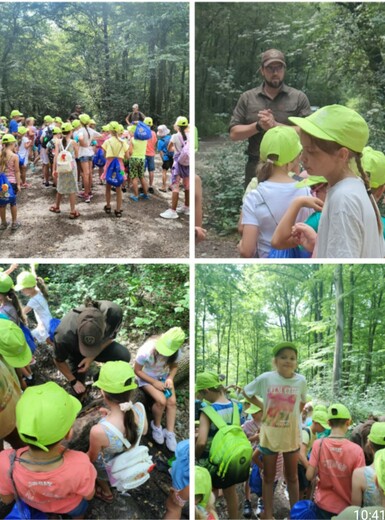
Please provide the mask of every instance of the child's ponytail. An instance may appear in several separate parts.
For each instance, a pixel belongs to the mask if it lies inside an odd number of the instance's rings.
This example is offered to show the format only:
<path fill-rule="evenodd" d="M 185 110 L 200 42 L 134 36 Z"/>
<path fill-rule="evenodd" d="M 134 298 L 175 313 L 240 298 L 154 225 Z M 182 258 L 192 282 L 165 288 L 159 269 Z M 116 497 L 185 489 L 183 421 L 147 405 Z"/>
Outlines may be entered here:
<path fill-rule="evenodd" d="M 105 396 L 112 402 L 119 404 L 124 409 L 128 404 L 128 409 L 123 411 L 124 415 L 124 422 L 126 437 L 129 442 L 132 446 L 137 442 L 138 438 L 138 426 L 135 420 L 135 414 L 132 408 L 132 402 L 130 398 L 132 391 L 127 391 L 122 393 L 114 394 L 104 391 Z M 132 377 L 123 384 L 128 387 L 133 381 Z"/>
<path fill-rule="evenodd" d="M 182 136 L 184 141 L 187 141 L 187 137 L 185 132 L 185 128 L 183 127 L 178 126 L 179 132 L 180 132 Z"/>
<path fill-rule="evenodd" d="M 266 162 L 261 160 L 258 165 L 257 167 L 256 174 L 258 181 L 259 182 L 263 182 L 269 179 L 271 176 L 273 172 L 274 162 L 278 160 L 278 156 L 277 155 L 269 154 Z"/>
<path fill-rule="evenodd" d="M 19 300 L 17 295 L 13 288 L 8 291 L 7 296 L 11 302 L 16 311 L 18 317 L 21 323 L 22 322 L 26 327 L 27 325 L 27 319 L 23 312 L 22 307 Z"/>
<path fill-rule="evenodd" d="M 362 166 L 361 159 L 361 154 L 355 153 L 354 152 L 354 156 L 357 167 L 364 184 L 372 205 L 376 216 L 377 225 L 379 233 L 382 236 L 383 229 L 381 217 L 377 204 L 371 190 L 369 178 L 367 174 L 364 170 Z"/>
<path fill-rule="evenodd" d="M 0 172 L 5 172 L 6 168 L 7 160 L 6 152 L 7 148 L 6 144 L 3 144 L 1 153 L 0 158 Z"/>
<path fill-rule="evenodd" d="M 49 295 L 48 290 L 43 279 L 40 277 L 36 277 L 36 284 L 38 288 L 45 298 L 46 299 L 48 299 Z"/>

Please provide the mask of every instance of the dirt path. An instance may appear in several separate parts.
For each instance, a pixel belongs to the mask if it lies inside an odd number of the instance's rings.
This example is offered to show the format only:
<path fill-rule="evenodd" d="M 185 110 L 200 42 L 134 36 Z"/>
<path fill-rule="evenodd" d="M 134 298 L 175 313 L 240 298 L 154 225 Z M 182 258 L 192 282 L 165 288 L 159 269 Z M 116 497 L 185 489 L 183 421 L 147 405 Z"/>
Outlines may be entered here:
<path fill-rule="evenodd" d="M 204 226 L 207 231 L 207 235 L 206 240 L 196 245 L 195 252 L 196 258 L 239 258 L 239 254 L 236 247 L 240 236 L 236 233 L 224 236 L 219 236 L 216 231 L 207 220 L 207 207 L 212 194 L 203 191 L 203 200 Z M 199 151 L 196 157 L 196 173 L 201 176 L 204 183 L 205 176 L 209 175 L 205 161 L 213 151 L 221 148 L 225 148 L 228 137 L 217 136 L 215 137 L 207 138 L 199 142 Z"/>
<path fill-rule="evenodd" d="M 22 225 L 16 232 L 9 229 L 0 232 L 1 257 L 26 258 L 170 258 L 186 258 L 189 254 L 189 218 L 182 214 L 178 220 L 165 220 L 158 215 L 168 208 L 171 198 L 171 192 L 163 193 L 156 190 L 149 201 L 140 201 L 136 203 L 129 200 L 130 193 L 123 194 L 123 217 L 118 219 L 111 214 L 107 215 L 103 210 L 105 202 L 105 187 L 98 184 L 97 170 L 94 170 L 94 196 L 90 205 L 80 201 L 77 207 L 81 214 L 80 219 L 72 220 L 68 219 L 69 209 L 68 197 L 64 197 L 60 214 L 49 213 L 49 208 L 55 201 L 55 189 L 42 186 L 41 171 L 39 167 L 33 175 L 29 169 L 27 175 L 27 182 L 31 184 L 30 188 L 22 190 L 18 195 L 18 219 Z M 155 186 L 160 186 L 160 163 L 156 164 Z M 112 208 L 116 207 L 114 194 L 112 194 Z M 7 207 L 7 220 L 11 218 Z"/>

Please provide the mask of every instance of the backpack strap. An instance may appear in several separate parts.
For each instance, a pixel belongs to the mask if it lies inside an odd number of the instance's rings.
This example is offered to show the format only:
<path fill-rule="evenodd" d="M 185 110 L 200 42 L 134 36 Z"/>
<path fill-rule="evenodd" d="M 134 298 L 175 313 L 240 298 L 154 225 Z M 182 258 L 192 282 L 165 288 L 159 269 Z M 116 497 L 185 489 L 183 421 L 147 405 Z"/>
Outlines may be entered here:
<path fill-rule="evenodd" d="M 109 422 L 107 421 L 106 420 L 103 424 L 106 428 L 117 436 L 121 441 L 127 449 L 127 450 L 131 448 L 132 446 L 129 442 L 116 427 Z"/>
<path fill-rule="evenodd" d="M 207 415 L 212 422 L 218 429 L 218 430 L 228 425 L 216 410 L 210 405 L 201 409 L 201 411 Z M 236 410 L 234 409 L 238 407 L 231 401 L 233 405 L 232 425 L 233 423 L 234 425 L 236 420 L 239 425 L 240 420 L 239 417 L 239 413 L 238 409 Z"/>

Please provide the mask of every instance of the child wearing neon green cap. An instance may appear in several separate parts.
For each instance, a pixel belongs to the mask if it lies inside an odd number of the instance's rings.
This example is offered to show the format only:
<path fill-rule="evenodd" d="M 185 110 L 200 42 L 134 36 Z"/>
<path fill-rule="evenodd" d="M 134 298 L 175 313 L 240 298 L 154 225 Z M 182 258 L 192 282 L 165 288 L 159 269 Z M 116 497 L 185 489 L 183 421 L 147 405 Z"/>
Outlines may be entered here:
<path fill-rule="evenodd" d="M 2 146 L 0 158 L 0 172 L 4 172 L 13 189 L 15 196 L 15 200 L 10 205 L 11 216 L 12 220 L 11 229 L 13 231 L 17 230 L 20 226 L 20 224 L 17 220 L 17 212 L 16 197 L 21 188 L 21 181 L 19 163 L 19 159 L 16 152 L 17 144 L 16 138 L 10 134 L 5 134 L 2 138 Z M 0 231 L 6 229 L 9 224 L 6 219 L 6 205 L 0 205 L 0 219 L 1 217 Z"/>
<path fill-rule="evenodd" d="M 14 485 L 19 496 L 28 506 L 47 513 L 65 514 L 76 519 L 84 518 L 88 505 L 94 494 L 96 471 L 85 453 L 67 449 L 61 445 L 62 439 L 70 439 L 72 426 L 81 408 L 80 402 L 55 383 L 49 382 L 43 385 L 27 388 L 16 405 L 16 423 L 19 435 L 27 446 L 16 451 L 6 450 L 0 453 L 0 499 L 8 505 L 15 499 Z M 10 466 L 14 467 L 10 479 Z"/>
<path fill-rule="evenodd" d="M 145 140 L 135 139 L 134 135 L 135 131 L 135 124 L 127 128 L 130 134 L 129 149 L 129 175 L 134 193 L 130 198 L 133 202 L 139 202 L 139 197 L 145 200 L 149 200 L 148 191 L 148 185 L 144 175 L 144 169 L 146 149 L 147 144 Z M 143 192 L 139 196 L 138 181 L 140 181 Z"/>
<path fill-rule="evenodd" d="M 310 481 L 318 474 L 317 486 L 315 494 L 315 504 L 317 512 L 317 518 L 324 519 L 329 519 L 351 505 L 352 495 L 352 472 L 357 468 L 365 466 L 365 460 L 362 448 L 347 439 L 346 433 L 351 423 L 351 416 L 349 410 L 340 403 L 334 403 L 328 408 L 327 417 L 332 432 L 328 438 L 317 439 L 314 443 L 305 477 Z"/>
<path fill-rule="evenodd" d="M 352 478 L 352 505 L 363 506 L 372 506 L 381 505 L 381 496 L 379 490 L 376 485 L 376 477 L 374 459 L 377 452 L 385 449 L 385 422 L 375 422 L 372 426 L 368 438 L 368 446 L 373 455 L 373 463 L 368 466 L 358 468 L 354 470 Z"/>
<path fill-rule="evenodd" d="M 218 516 L 215 509 L 215 498 L 212 492 L 212 485 L 210 473 L 207 469 L 200 466 L 194 466 L 195 480 L 195 516 L 196 520 L 218 520 Z"/>
<path fill-rule="evenodd" d="M 376 203 L 371 191 L 369 178 L 362 165 L 361 155 L 369 137 L 369 129 L 364 119 L 356 111 L 340 105 L 331 105 L 322 108 L 306 118 L 289 117 L 289 120 L 301 128 L 300 138 L 303 146 L 302 161 L 309 175 L 322 175 L 328 180 L 329 188 L 319 226 L 318 235 L 310 228 L 302 223 L 295 225 L 292 234 L 293 238 L 311 252 L 318 258 L 383 258 L 385 254 L 381 217 Z M 357 177 L 353 168 L 357 169 L 361 178 Z"/>
<path fill-rule="evenodd" d="M 92 194 L 92 185 L 93 161 L 94 150 L 90 143 L 96 138 L 101 137 L 101 134 L 88 126 L 92 118 L 87 114 L 80 114 L 79 117 L 80 123 L 80 127 L 77 134 L 79 145 L 79 161 L 81 172 L 84 188 L 84 192 L 79 193 L 79 197 L 83 198 L 84 202 L 89 203 L 91 202 Z"/>
<path fill-rule="evenodd" d="M 20 171 L 21 183 L 21 188 L 28 188 L 29 186 L 26 181 L 26 175 L 28 164 L 28 159 L 31 147 L 33 143 L 28 134 L 28 129 L 24 126 L 18 126 L 18 142 L 19 146 L 18 151 Z"/>
<path fill-rule="evenodd" d="M 153 418 L 151 422 L 152 438 L 159 444 L 163 444 L 165 440 L 168 450 L 174 452 L 176 448 L 176 440 L 174 431 L 176 415 L 176 400 L 174 384 L 174 380 L 182 354 L 180 350 L 185 340 L 185 333 L 179 326 L 170 329 L 161 336 L 151 336 L 138 350 L 134 368 L 138 381 L 138 385 L 155 400 L 152 408 Z M 166 429 L 162 429 L 161 421 L 164 411 L 166 415 Z"/>
<path fill-rule="evenodd" d="M 134 371 L 128 363 L 123 361 L 109 361 L 102 366 L 98 380 L 92 385 L 101 389 L 104 400 L 108 408 L 102 410 L 106 415 L 99 423 L 91 428 L 88 455 L 97 468 L 98 476 L 96 483 L 96 497 L 108 503 L 112 502 L 114 497 L 109 486 L 109 476 L 105 466 L 113 457 L 127 449 L 119 435 L 127 440 L 132 447 L 139 444 L 142 434 L 146 434 L 148 427 L 145 409 L 142 403 L 135 403 L 131 401 L 132 390 L 137 388 Z"/>
<path fill-rule="evenodd" d="M 302 196 L 311 196 L 308 188 L 297 189 L 295 182 L 288 174 L 299 166 L 299 156 L 302 149 L 297 132 L 292 128 L 283 126 L 277 126 L 267 131 L 262 139 L 260 151 L 261 159 L 257 169 L 258 187 L 246 195 L 242 209 L 242 239 L 239 245 L 241 257 L 249 258 L 256 257 L 268 257 L 271 249 L 271 240 L 274 232 L 289 205 L 294 198 Z M 312 209 L 304 208 L 298 213 L 297 221 L 303 222 L 312 213 Z"/>
<path fill-rule="evenodd" d="M 297 365 L 297 346 L 291 342 L 283 342 L 275 346 L 272 352 L 274 359 L 275 370 L 263 373 L 245 387 L 243 391 L 245 397 L 252 403 L 263 409 L 263 415 L 260 435 L 259 450 L 263 455 L 263 499 L 265 510 L 261 518 L 271 519 L 273 515 L 273 493 L 278 454 L 283 453 L 286 479 L 291 507 L 299 500 L 299 493 L 297 467 L 301 442 L 300 419 L 300 414 L 306 401 L 307 387 L 305 377 L 295 372 Z M 261 396 L 262 401 L 256 396 Z"/>

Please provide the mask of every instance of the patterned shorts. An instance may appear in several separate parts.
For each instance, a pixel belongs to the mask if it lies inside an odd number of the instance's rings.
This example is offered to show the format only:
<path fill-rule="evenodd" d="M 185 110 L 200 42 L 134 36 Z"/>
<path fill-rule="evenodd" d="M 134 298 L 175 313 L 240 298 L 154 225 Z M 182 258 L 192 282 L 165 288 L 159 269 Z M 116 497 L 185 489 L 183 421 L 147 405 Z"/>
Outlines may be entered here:
<path fill-rule="evenodd" d="M 129 167 L 130 171 L 129 173 L 130 179 L 138 178 L 140 179 L 144 177 L 144 162 L 145 164 L 144 158 L 131 158 L 129 162 Z"/>

